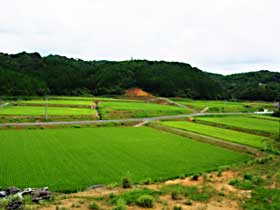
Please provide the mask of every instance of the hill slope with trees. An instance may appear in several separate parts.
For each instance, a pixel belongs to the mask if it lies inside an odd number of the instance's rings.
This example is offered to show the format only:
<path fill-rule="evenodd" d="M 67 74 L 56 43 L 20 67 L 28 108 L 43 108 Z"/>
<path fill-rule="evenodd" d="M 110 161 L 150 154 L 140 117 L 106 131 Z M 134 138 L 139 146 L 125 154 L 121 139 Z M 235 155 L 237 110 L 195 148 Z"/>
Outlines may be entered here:
<path fill-rule="evenodd" d="M 272 100 L 279 97 L 280 87 L 280 73 L 265 71 L 237 74 L 226 76 L 208 73 L 200 70 L 185 63 L 158 61 L 136 60 L 116 62 L 110 61 L 86 61 L 55 55 L 42 57 L 37 53 L 22 53 L 10 55 L 8 54 L 0 53 L 0 95 L 10 95 L 14 96 L 21 95 L 42 95 L 46 94 L 59 95 L 79 95 L 83 94 L 104 95 L 116 95 L 123 94 L 128 88 L 138 87 L 153 94 L 168 97 L 187 97 L 197 99 L 231 99 Z"/>

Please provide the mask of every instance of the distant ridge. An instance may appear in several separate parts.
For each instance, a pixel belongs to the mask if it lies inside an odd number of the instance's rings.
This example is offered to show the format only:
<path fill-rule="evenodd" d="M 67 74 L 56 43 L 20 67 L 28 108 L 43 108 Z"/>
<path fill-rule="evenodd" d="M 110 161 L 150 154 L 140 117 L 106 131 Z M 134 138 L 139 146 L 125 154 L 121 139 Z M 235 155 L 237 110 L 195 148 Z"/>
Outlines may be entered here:
<path fill-rule="evenodd" d="M 267 71 L 261 71 L 235 74 L 226 76 L 206 72 L 185 63 L 176 62 L 154 61 L 142 60 L 120 61 L 84 61 L 80 59 L 75 59 L 57 55 L 51 55 L 43 57 L 38 53 L 29 53 L 24 52 L 16 54 L 8 54 L 0 53 L 0 96 L 45 95 L 45 94 L 62 95 L 115 95 L 124 94 L 126 90 L 136 87 L 138 87 L 147 92 L 157 96 L 172 97 L 183 97 L 197 99 L 227 99 L 260 100 L 273 101 L 280 99 L 280 73 Z"/>

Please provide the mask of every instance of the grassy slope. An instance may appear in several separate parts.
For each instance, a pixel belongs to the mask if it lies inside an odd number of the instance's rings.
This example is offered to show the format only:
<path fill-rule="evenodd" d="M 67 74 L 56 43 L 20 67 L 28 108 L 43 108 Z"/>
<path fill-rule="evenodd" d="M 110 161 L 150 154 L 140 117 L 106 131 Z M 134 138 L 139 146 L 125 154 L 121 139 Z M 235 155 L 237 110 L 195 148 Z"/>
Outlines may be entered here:
<path fill-rule="evenodd" d="M 21 106 L 7 106 L 9 107 L 1 108 L 0 109 L 0 115 L 5 115 L 24 116 L 30 116 L 28 115 L 34 116 L 41 115 L 45 115 L 45 107 Z M 93 115 L 97 112 L 95 110 L 83 108 L 71 108 L 53 107 L 49 107 L 48 110 L 48 114 L 51 115 Z"/>
<path fill-rule="evenodd" d="M 1 161 L 0 174 L 0 186 L 14 186 L 22 187 L 49 186 L 51 190 L 71 190 L 80 189 L 95 184 L 119 182 L 122 177 L 127 176 L 131 177 L 135 181 L 140 181 L 148 177 L 155 179 L 164 179 L 183 174 L 195 173 L 208 170 L 223 165 L 241 161 L 248 158 L 248 156 L 211 145 L 206 144 L 163 132 L 158 131 L 150 128 L 119 128 L 110 127 L 106 128 L 61 129 L 31 130 L 19 130 L 16 132 L 9 130 L 0 131 L 0 157 Z"/>
<path fill-rule="evenodd" d="M 193 132 L 203 134 L 209 136 L 214 137 L 228 141 L 237 143 L 251 146 L 261 148 L 264 146 L 264 142 L 267 138 L 255 135 L 240 132 L 227 129 L 220 128 L 206 125 L 199 124 L 191 122 L 173 121 L 167 121 L 165 122 L 161 122 L 164 124 L 173 127 Z"/>
<path fill-rule="evenodd" d="M 204 121 L 221 124 L 231 126 L 243 128 L 258 131 L 263 131 L 276 134 L 278 131 L 278 122 L 276 121 L 269 120 L 243 116 L 221 116 L 219 117 L 200 117 L 197 119 Z"/>

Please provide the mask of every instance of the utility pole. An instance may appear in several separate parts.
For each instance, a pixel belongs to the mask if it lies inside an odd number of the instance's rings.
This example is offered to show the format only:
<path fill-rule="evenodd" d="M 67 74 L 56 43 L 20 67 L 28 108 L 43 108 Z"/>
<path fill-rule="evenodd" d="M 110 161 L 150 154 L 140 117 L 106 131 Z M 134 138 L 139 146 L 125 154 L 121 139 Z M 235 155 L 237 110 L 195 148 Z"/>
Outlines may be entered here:
<path fill-rule="evenodd" d="M 46 94 L 45 99 L 46 103 L 45 104 L 45 119 L 47 122 L 48 118 L 48 97 Z"/>

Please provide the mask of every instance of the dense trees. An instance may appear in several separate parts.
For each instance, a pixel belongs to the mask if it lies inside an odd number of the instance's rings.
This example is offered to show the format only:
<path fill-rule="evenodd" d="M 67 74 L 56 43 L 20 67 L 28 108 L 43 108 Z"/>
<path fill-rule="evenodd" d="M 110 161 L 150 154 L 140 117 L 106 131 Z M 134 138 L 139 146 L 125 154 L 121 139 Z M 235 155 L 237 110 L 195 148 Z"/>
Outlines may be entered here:
<path fill-rule="evenodd" d="M 269 100 L 273 100 L 279 96 L 280 88 L 280 73 L 274 73 L 266 71 L 251 73 L 225 76 L 207 73 L 184 63 L 158 61 L 136 60 L 119 62 L 103 61 L 85 61 L 74 59 L 70 59 L 62 56 L 52 55 L 46 57 L 42 57 L 37 53 L 24 53 L 14 54 L 16 55 L 0 54 L 0 95 L 35 95 L 52 94 L 77 95 L 86 94 L 103 95 L 122 94 L 126 89 L 134 87 L 139 87 L 153 94 L 162 96 L 171 97 L 175 96 L 202 99 L 218 99 L 227 98 Z"/>

